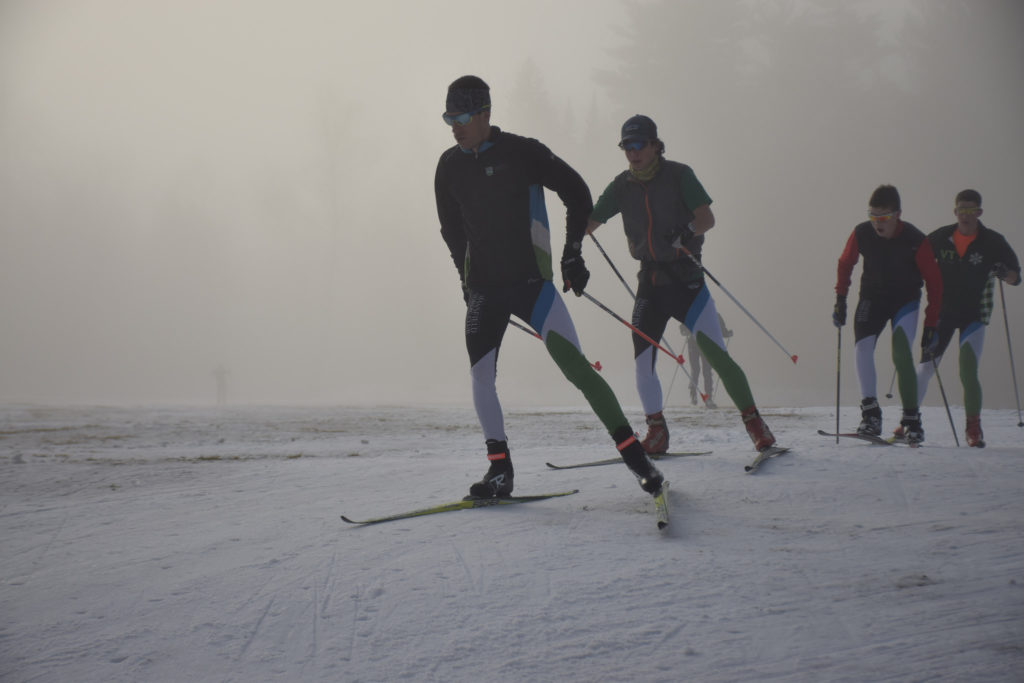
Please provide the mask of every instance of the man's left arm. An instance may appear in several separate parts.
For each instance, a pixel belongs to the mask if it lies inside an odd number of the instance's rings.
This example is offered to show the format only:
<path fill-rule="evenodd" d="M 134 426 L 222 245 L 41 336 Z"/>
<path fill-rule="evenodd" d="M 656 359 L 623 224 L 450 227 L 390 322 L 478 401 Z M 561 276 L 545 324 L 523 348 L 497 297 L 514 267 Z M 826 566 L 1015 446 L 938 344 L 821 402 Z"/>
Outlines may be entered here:
<path fill-rule="evenodd" d="M 999 234 L 999 244 L 994 257 L 996 262 L 993 267 L 993 274 L 1010 285 L 1018 285 L 1021 281 L 1021 269 L 1016 255 L 1003 236 Z"/>
<path fill-rule="evenodd" d="M 543 185 L 556 193 L 566 208 L 566 245 L 581 243 L 586 234 L 588 220 L 593 209 L 592 197 L 588 186 L 578 172 L 557 156 L 545 149 L 549 157 L 544 161 L 545 169 L 543 176 Z"/>
<path fill-rule="evenodd" d="M 593 208 L 592 198 L 589 188 L 578 172 L 557 156 L 541 145 L 548 158 L 539 160 L 543 168 L 543 185 L 556 193 L 566 208 L 566 239 L 560 264 L 563 281 L 563 293 L 572 289 L 577 296 L 582 295 L 590 275 L 586 268 L 582 253 L 582 242 L 587 232 L 588 220 Z"/>

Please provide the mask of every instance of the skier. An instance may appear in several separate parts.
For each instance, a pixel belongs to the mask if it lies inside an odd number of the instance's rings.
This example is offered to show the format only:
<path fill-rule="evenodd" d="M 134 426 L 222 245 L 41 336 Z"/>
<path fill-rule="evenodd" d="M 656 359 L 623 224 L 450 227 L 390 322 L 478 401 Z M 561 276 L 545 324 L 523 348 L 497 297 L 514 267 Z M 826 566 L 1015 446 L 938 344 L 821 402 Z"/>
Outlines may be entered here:
<path fill-rule="evenodd" d="M 925 439 L 919 409 L 920 404 L 911 348 L 915 336 L 923 281 L 928 295 L 921 345 L 923 358 L 937 344 L 936 327 L 943 291 L 942 280 L 930 245 L 923 233 L 910 223 L 901 220 L 901 201 L 897 188 L 891 185 L 880 185 L 869 198 L 868 220 L 857 225 L 850 235 L 838 262 L 835 305 L 833 311 L 833 324 L 837 327 L 845 326 L 847 314 L 846 298 L 851 284 L 852 271 L 860 256 L 864 257 L 858 302 L 854 319 L 855 361 L 862 398 L 861 404 L 862 420 L 857 430 L 861 435 L 881 437 L 882 414 L 877 399 L 874 353 L 879 334 L 889 321 L 892 328 L 892 356 L 899 382 L 899 391 L 903 412 L 901 423 L 905 439 L 913 445 Z"/>
<path fill-rule="evenodd" d="M 691 369 L 689 392 L 692 406 L 698 404 L 699 389 L 698 389 L 700 377 L 703 373 L 704 385 L 703 404 L 710 409 L 718 408 L 713 399 L 714 384 L 711 367 L 706 357 L 701 353 L 695 336 L 691 334 L 685 324 L 680 324 L 680 332 L 686 338 L 687 350 L 690 359 Z M 732 336 L 733 332 L 727 329 L 720 313 L 718 319 L 723 338 L 727 339 Z"/>
<path fill-rule="evenodd" d="M 928 241 L 937 259 L 942 280 L 943 294 L 938 326 L 937 345 L 932 353 L 923 356 L 917 370 L 918 390 L 922 401 L 935 369 L 955 331 L 959 329 L 959 372 L 963 388 L 966 419 L 966 440 L 969 447 L 985 447 L 980 421 L 982 390 L 978 375 L 985 334 L 992 310 L 992 293 L 996 277 L 1012 286 L 1020 284 L 1020 266 L 1016 255 L 1002 235 L 981 223 L 981 194 L 969 189 L 956 194 L 954 214 L 958 222 L 938 229 L 928 235 Z"/>
<path fill-rule="evenodd" d="M 680 321 L 691 331 L 700 349 L 719 376 L 737 409 L 758 452 L 773 446 L 776 440 L 759 414 L 745 374 L 726 351 L 714 303 L 705 282 L 703 271 L 694 259 L 699 260 L 705 234 L 716 223 L 710 205 L 712 201 L 690 167 L 664 158 L 665 147 L 651 118 L 637 114 L 622 125 L 619 147 L 623 150 L 630 167 L 611 181 L 596 203 L 586 229 L 592 232 L 620 212 L 630 252 L 641 263 L 632 323 L 652 339 L 661 339 L 670 317 Z M 663 412 L 663 395 L 655 367 L 657 354 L 652 344 L 633 333 L 636 384 L 649 428 L 642 445 L 649 454 L 667 452 L 669 435 Z"/>
<path fill-rule="evenodd" d="M 459 275 L 466 304 L 465 337 L 470 360 L 474 404 L 485 438 L 489 468 L 483 479 L 469 487 L 472 498 L 508 497 L 512 494 L 514 474 L 495 382 L 499 348 L 512 313 L 529 323 L 541 337 L 558 368 L 582 393 L 612 437 L 622 457 L 645 491 L 657 496 L 664 479 L 643 450 L 610 387 L 584 358 L 570 314 L 553 282 L 550 234 L 544 201 L 544 187 L 556 192 L 566 207 L 566 242 L 561 256 L 562 291 L 581 295 L 590 277 L 580 249 L 592 203 L 590 191 L 580 175 L 539 141 L 505 132 L 490 124 L 491 106 L 489 86 L 477 76 L 464 76 L 454 81 L 448 89 L 444 121 L 450 126 L 457 144 L 441 154 L 435 174 L 435 196 L 442 234 Z"/>

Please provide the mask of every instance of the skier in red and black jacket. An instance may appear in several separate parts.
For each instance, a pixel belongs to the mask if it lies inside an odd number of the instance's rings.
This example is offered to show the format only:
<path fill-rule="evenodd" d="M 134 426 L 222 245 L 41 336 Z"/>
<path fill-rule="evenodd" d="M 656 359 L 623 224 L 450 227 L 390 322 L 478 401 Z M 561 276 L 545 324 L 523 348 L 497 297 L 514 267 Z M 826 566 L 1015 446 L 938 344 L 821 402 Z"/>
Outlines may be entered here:
<path fill-rule="evenodd" d="M 923 282 L 927 289 L 928 299 L 921 342 L 923 357 L 938 344 L 936 330 L 943 293 L 942 280 L 930 245 L 924 234 L 912 224 L 901 220 L 901 201 L 897 189 L 890 184 L 877 187 L 869 199 L 868 219 L 854 228 L 838 261 L 835 305 L 833 312 L 833 324 L 839 328 L 847 322 L 846 298 L 851 284 L 852 272 L 861 255 L 864 259 L 858 302 L 854 315 L 855 361 L 862 397 L 862 420 L 857 430 L 862 435 L 881 437 L 882 415 L 877 399 L 874 353 L 878 337 L 888 322 L 892 328 L 892 355 L 897 374 L 903 414 L 901 424 L 905 438 L 909 443 L 919 443 L 925 439 L 919 411 L 920 403 L 911 347 L 916 331 Z"/>
<path fill-rule="evenodd" d="M 939 360 L 952 339 L 954 332 L 959 330 L 959 372 L 963 388 L 966 419 L 966 440 L 970 447 L 985 447 L 980 421 L 982 391 L 978 371 L 986 329 L 991 315 L 995 277 L 1013 286 L 1020 283 L 1020 265 L 1016 255 L 1003 235 L 986 227 L 979 219 L 982 213 L 980 192 L 968 189 L 956 194 L 954 212 L 958 222 L 938 229 L 927 236 L 937 260 L 943 283 L 943 297 L 938 329 L 938 342 L 933 354 L 923 358 L 918 368 L 918 388 L 922 399 Z"/>

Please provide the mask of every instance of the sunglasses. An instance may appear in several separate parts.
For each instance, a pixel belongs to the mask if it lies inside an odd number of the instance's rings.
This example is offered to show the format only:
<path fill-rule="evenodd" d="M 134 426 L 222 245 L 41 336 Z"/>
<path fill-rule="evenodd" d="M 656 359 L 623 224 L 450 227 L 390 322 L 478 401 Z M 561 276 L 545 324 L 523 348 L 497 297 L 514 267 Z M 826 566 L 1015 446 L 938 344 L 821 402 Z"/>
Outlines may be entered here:
<path fill-rule="evenodd" d="M 650 142 L 645 140 L 643 141 L 634 141 L 625 143 L 621 142 L 619 144 L 620 149 L 627 151 L 639 151 L 647 147 Z"/>
<path fill-rule="evenodd" d="M 443 112 L 442 117 L 445 123 L 450 126 L 457 124 L 461 126 L 468 125 L 474 116 L 489 108 L 490 104 L 471 112 L 467 112 L 455 115 L 444 113 Z"/>
<path fill-rule="evenodd" d="M 955 212 L 958 215 L 972 215 L 977 214 L 981 212 L 981 207 L 956 207 Z"/>
<path fill-rule="evenodd" d="M 868 210 L 868 216 L 870 221 L 876 223 L 883 223 L 889 221 L 895 217 L 895 212 L 891 212 L 883 214 L 875 214 Z"/>

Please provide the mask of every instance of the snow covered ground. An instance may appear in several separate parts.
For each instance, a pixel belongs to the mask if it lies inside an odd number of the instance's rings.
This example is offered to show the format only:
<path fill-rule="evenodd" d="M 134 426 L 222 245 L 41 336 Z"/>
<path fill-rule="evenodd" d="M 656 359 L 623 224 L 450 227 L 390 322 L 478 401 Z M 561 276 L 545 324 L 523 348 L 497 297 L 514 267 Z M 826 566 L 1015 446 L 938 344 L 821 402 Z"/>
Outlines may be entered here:
<path fill-rule="evenodd" d="M 575 496 L 517 506 L 461 511 L 368 527 L 347 526 L 338 516 L 368 517 L 459 499 L 486 467 L 476 421 L 469 407 L 389 408 L 97 408 L 12 405 L 0 408 L 0 682 L 71 681 L 471 681 L 1021 681 L 1024 670 L 1024 451 L 1016 411 L 986 411 L 987 449 L 956 449 L 944 409 L 925 408 L 926 447 L 914 450 L 827 439 L 814 432 L 836 426 L 830 408 L 771 409 L 764 412 L 781 443 L 794 448 L 752 476 L 743 471 L 754 452 L 733 410 L 670 409 L 673 450 L 713 450 L 712 455 L 661 462 L 672 487 L 673 522 L 667 533 L 656 530 L 651 504 L 622 465 L 553 472 L 544 462 L 569 463 L 615 455 L 610 441 L 587 410 L 509 410 L 508 425 L 518 494 L 580 488 Z M 843 409 L 843 428 L 856 426 L 856 408 Z M 888 406 L 885 428 L 893 427 L 897 408 Z"/>

